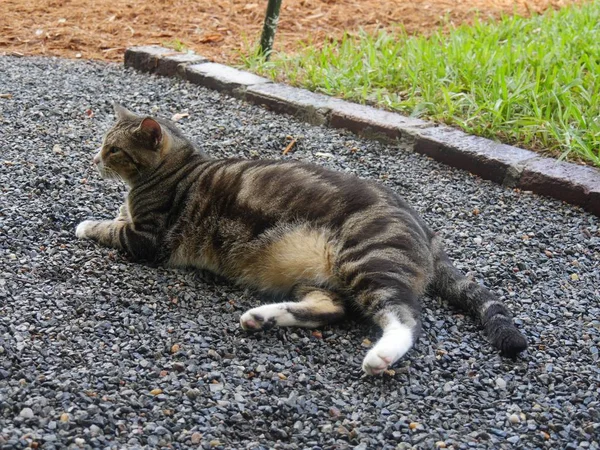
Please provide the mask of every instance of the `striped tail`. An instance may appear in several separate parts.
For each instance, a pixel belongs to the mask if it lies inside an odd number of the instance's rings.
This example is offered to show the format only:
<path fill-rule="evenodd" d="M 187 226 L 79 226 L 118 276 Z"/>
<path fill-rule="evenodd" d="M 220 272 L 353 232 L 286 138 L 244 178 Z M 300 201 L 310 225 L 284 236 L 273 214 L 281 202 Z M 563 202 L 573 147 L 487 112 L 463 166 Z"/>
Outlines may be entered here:
<path fill-rule="evenodd" d="M 431 286 L 433 292 L 448 300 L 452 304 L 466 310 L 475 317 L 479 319 L 490 341 L 504 356 L 515 357 L 527 348 L 527 342 L 525 338 L 514 325 L 511 314 L 497 296 L 483 286 L 467 278 L 454 267 L 446 254 L 441 250 L 439 255 L 435 262 L 435 278 Z"/>

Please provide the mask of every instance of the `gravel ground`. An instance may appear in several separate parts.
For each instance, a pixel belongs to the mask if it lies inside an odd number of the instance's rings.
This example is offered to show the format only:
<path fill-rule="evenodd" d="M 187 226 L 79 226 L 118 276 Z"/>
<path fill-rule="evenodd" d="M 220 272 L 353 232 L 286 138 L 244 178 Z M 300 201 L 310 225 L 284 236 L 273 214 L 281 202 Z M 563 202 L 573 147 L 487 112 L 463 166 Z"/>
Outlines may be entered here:
<path fill-rule="evenodd" d="M 0 94 L 13 94 L 0 100 L 0 448 L 189 448 L 372 449 L 415 448 L 497 448 L 600 449 L 600 232 L 598 219 L 572 206 L 494 185 L 399 148 L 359 139 L 350 134 L 306 125 L 180 81 L 141 75 L 116 65 L 48 59 L 0 57 Z M 445 238 L 449 252 L 460 268 L 483 280 L 506 300 L 531 346 L 517 362 L 499 358 L 470 318 L 450 309 L 440 299 L 424 299 L 424 336 L 392 373 L 378 378 L 362 377 L 360 364 L 377 331 L 359 323 L 346 323 L 317 330 L 283 329 L 248 336 L 237 326 L 240 314 L 261 300 L 222 281 L 203 280 L 196 272 L 151 267 L 130 262 L 124 255 L 75 238 L 75 225 L 84 219 L 113 217 L 125 190 L 120 184 L 100 180 L 90 165 L 93 152 L 113 119 L 110 101 L 118 100 L 135 111 L 167 116 L 188 111 L 180 126 L 210 155 L 280 158 L 290 136 L 299 140 L 290 156 L 383 181 L 404 195 Z"/>

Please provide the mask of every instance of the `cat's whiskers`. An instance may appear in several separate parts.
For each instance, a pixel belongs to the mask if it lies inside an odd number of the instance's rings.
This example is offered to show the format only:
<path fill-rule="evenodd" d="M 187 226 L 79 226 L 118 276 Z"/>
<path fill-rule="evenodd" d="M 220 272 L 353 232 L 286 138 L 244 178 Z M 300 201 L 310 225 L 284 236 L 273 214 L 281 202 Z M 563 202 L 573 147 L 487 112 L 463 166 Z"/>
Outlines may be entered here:
<path fill-rule="evenodd" d="M 108 179 L 113 179 L 118 180 L 123 182 L 125 181 L 120 174 L 113 169 L 109 167 L 103 166 L 100 172 L 102 176 Z"/>

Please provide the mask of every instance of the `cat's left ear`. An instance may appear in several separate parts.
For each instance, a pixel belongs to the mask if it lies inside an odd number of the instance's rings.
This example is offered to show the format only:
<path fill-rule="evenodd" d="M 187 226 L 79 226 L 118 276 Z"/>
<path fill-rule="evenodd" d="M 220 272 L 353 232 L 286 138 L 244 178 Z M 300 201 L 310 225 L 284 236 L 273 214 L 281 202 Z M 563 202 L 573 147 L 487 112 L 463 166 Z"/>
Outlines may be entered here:
<path fill-rule="evenodd" d="M 113 108 L 116 116 L 118 120 L 135 119 L 137 118 L 137 116 L 126 108 L 116 102 L 113 102 Z"/>
<path fill-rule="evenodd" d="M 143 119 L 137 131 L 141 135 L 145 138 L 147 138 L 152 147 L 156 149 L 162 141 L 163 135 L 162 129 L 159 123 L 153 118 L 148 117 Z"/>

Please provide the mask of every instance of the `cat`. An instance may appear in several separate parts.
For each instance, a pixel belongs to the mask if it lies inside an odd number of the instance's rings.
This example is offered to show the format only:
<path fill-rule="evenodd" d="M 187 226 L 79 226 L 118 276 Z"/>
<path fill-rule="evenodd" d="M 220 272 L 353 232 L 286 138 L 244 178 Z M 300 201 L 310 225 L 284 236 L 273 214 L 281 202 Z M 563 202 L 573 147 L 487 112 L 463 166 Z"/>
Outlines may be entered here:
<path fill-rule="evenodd" d="M 149 117 L 140 117 L 115 103 L 116 122 L 107 133 L 93 161 L 102 177 L 122 179 L 129 187 L 128 195 L 115 220 L 81 222 L 76 229 L 76 237 L 92 239 L 103 245 L 126 251 L 135 259 L 158 261 L 172 267 L 193 267 L 210 271 L 258 291 L 285 296 L 289 301 L 263 305 L 249 310 L 240 317 L 241 328 L 251 331 L 265 330 L 275 326 L 317 327 L 342 319 L 348 314 L 357 312 L 381 327 L 382 335 L 364 357 L 362 368 L 369 375 L 381 374 L 410 350 L 421 331 L 419 300 L 427 293 L 440 295 L 479 319 L 490 341 L 504 355 L 514 357 L 527 347 L 526 339 L 516 328 L 506 307 L 492 292 L 461 274 L 452 264 L 442 248 L 441 239 L 400 196 L 381 184 L 302 162 L 268 160 L 212 159 L 195 148 L 170 121 Z"/>

